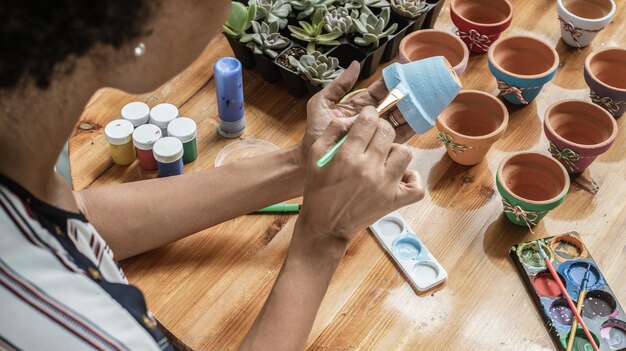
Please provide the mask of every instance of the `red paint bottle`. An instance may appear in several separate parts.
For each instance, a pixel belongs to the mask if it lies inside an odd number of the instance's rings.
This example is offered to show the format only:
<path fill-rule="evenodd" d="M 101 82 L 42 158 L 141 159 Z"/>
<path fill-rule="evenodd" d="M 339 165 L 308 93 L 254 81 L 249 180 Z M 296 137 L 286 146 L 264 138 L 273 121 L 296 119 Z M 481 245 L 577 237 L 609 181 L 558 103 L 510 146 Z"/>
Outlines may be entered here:
<path fill-rule="evenodd" d="M 157 164 L 153 154 L 153 144 L 162 137 L 161 130 L 158 126 L 151 124 L 145 124 L 136 128 L 133 133 L 132 137 L 140 167 L 146 170 L 157 170 Z"/>

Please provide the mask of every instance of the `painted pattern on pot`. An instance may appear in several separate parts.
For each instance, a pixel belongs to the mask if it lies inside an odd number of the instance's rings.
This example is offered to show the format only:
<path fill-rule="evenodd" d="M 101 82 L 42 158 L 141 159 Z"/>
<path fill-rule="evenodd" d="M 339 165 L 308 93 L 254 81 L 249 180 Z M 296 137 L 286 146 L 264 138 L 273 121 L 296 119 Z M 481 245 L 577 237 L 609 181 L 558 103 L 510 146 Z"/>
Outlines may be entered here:
<path fill-rule="evenodd" d="M 612 47 L 593 52 L 586 57 L 584 68 L 584 78 L 590 89 L 590 97 L 591 101 L 607 110 L 612 116 L 617 117 L 623 115 L 626 110 L 626 49 L 622 48 Z"/>
<path fill-rule="evenodd" d="M 488 55 L 488 65 L 491 72 L 497 80 L 499 95 L 511 103 L 519 105 L 527 105 L 535 99 L 545 84 L 553 78 L 559 64 L 559 57 L 557 52 L 544 41 L 536 38 L 520 35 L 499 40 L 490 47 Z"/>
<path fill-rule="evenodd" d="M 451 64 L 457 75 L 461 75 L 465 70 L 468 64 L 469 52 L 465 44 L 456 36 L 447 32 L 432 29 L 430 30 L 423 30 L 414 32 L 406 36 L 400 44 L 400 63 L 407 63 L 429 57 L 438 56 L 444 56 Z"/>
<path fill-rule="evenodd" d="M 488 93 L 474 90 L 466 90 L 460 92 L 448 107 L 437 117 L 436 124 L 439 131 L 437 138 L 446 148 L 449 156 L 457 163 L 470 166 L 481 162 L 493 144 L 503 136 L 507 127 L 509 116 L 507 109 L 501 101 Z"/>
<path fill-rule="evenodd" d="M 508 0 L 452 0 L 450 4 L 450 13 L 452 21 L 458 28 L 457 34 L 465 43 L 472 53 L 486 53 L 491 45 L 499 38 L 500 34 L 510 26 L 513 14 L 513 8 L 511 4 Z"/>
<path fill-rule="evenodd" d="M 550 106 L 546 111 L 544 121 L 544 131 L 550 144 L 548 151 L 557 160 L 572 174 L 580 173 L 585 169 L 600 155 L 608 150 L 617 136 L 618 128 L 616 121 L 607 111 L 594 104 L 579 100 L 562 100 Z"/>
<path fill-rule="evenodd" d="M 616 6 L 614 0 L 557 0 L 557 7 L 558 19 L 560 23 L 562 38 L 568 45 L 579 48 L 588 46 L 599 32 L 607 26 L 611 21 L 615 13 Z"/>
<path fill-rule="evenodd" d="M 525 226 L 532 232 L 532 226 L 536 225 L 549 211 L 555 208 L 563 202 L 569 189 L 570 180 L 566 170 L 561 164 L 549 156 L 534 152 L 519 152 L 506 157 L 501 163 L 496 174 L 496 186 L 502 198 L 504 212 L 507 218 L 516 225 Z"/>

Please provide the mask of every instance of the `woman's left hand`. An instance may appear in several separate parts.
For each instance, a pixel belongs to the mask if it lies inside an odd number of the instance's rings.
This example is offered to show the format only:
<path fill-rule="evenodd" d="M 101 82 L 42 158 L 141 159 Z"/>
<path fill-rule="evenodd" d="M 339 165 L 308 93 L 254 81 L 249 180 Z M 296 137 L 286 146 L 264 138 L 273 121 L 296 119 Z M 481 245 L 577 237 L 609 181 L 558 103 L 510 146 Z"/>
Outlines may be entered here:
<path fill-rule="evenodd" d="M 335 79 L 326 87 L 310 99 L 307 104 L 307 131 L 301 143 L 306 157 L 311 146 L 322 134 L 332 120 L 338 118 L 355 118 L 364 106 L 375 106 L 389 93 L 382 79 L 377 80 L 367 89 L 357 94 L 344 102 L 340 102 L 353 88 L 358 78 L 360 71 L 360 65 L 355 60 L 343 74 Z M 403 143 L 410 139 L 415 133 L 406 123 L 400 111 L 394 108 L 382 118 L 388 119 L 388 114 L 393 114 L 394 119 L 401 125 L 395 129 L 396 134 L 395 143 Z"/>

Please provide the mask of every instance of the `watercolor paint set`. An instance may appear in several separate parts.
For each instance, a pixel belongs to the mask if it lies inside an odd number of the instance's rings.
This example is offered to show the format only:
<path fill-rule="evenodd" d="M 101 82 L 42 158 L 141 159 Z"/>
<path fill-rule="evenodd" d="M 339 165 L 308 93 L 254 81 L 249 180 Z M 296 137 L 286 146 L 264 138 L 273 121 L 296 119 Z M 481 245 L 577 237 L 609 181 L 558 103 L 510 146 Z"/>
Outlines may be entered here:
<path fill-rule="evenodd" d="M 626 315 L 599 268 L 576 231 L 540 240 L 541 246 L 572 300 L 577 305 L 582 298 L 580 309 L 581 317 L 600 350 L 626 350 Z M 570 332 L 577 323 L 574 315 L 539 251 L 537 241 L 533 241 L 514 245 L 510 250 L 510 255 L 519 271 L 520 275 L 540 313 L 557 349 L 566 350 L 569 343 L 572 350 L 593 350 L 592 346 L 581 327 L 577 325 L 575 334 L 570 342 Z"/>
<path fill-rule="evenodd" d="M 403 272 L 405 276 L 413 287 L 419 291 L 426 291 L 444 282 L 447 278 L 447 273 L 414 232 L 408 225 L 402 216 L 397 212 L 392 212 L 370 226 L 371 231 L 396 264 Z"/>

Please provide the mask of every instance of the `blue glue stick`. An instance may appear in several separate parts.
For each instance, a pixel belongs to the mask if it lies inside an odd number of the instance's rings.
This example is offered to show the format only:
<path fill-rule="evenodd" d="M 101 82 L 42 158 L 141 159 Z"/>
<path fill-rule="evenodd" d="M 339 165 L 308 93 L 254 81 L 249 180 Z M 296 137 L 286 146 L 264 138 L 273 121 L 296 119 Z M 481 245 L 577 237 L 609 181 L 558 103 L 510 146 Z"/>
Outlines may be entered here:
<path fill-rule="evenodd" d="M 230 57 L 223 57 L 214 64 L 214 75 L 216 82 L 216 91 L 220 124 L 217 131 L 223 136 L 229 138 L 233 138 L 237 137 L 243 133 L 245 128 L 243 87 L 242 78 L 242 65 L 237 59 Z"/>

